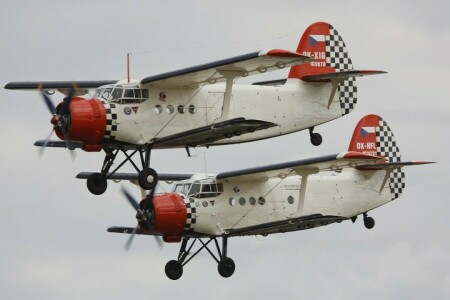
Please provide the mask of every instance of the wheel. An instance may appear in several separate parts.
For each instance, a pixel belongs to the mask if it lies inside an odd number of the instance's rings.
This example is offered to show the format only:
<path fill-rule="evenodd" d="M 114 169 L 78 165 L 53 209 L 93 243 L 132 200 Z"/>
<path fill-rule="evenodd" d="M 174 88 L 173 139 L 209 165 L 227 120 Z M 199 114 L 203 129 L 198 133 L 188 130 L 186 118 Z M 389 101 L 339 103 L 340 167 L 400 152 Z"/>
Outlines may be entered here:
<path fill-rule="evenodd" d="M 375 226 L 375 222 L 373 218 L 371 217 L 367 217 L 365 218 L 364 219 L 364 225 L 367 229 L 371 229 Z"/>
<path fill-rule="evenodd" d="M 165 267 L 165 272 L 168 278 L 172 280 L 177 280 L 181 277 L 183 273 L 183 269 L 181 263 L 176 260 L 172 260 L 168 262 Z"/>
<path fill-rule="evenodd" d="M 235 265 L 234 261 L 230 258 L 229 257 L 225 257 L 223 258 L 222 258 L 218 265 L 218 271 L 221 276 L 227 278 L 233 275 L 233 274 L 235 270 Z"/>
<path fill-rule="evenodd" d="M 87 179 L 87 187 L 90 192 L 95 195 L 100 195 L 104 193 L 106 191 L 107 187 L 107 181 L 103 176 L 102 174 L 98 173 L 92 173 Z"/>
<path fill-rule="evenodd" d="M 318 133 L 312 133 L 310 137 L 310 142 L 311 140 L 312 145 L 317 146 L 321 145 L 322 141 L 322 136 Z"/>
<path fill-rule="evenodd" d="M 143 170 L 139 172 L 138 180 L 140 187 L 146 190 L 150 190 L 154 188 L 156 185 L 158 181 L 158 175 L 156 171 L 154 169 L 150 168 L 144 168 Z"/>

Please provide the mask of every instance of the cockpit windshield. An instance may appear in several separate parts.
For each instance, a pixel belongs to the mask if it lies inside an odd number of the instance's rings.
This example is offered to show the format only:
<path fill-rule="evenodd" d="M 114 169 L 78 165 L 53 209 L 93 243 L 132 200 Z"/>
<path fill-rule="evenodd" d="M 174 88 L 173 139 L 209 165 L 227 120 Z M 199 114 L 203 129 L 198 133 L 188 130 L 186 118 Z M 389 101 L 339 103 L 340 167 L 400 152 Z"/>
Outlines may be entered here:
<path fill-rule="evenodd" d="M 129 84 L 123 84 L 106 86 L 98 88 L 94 94 L 94 98 L 100 98 L 105 101 L 123 104 L 130 103 L 140 103 L 148 99 L 149 95 L 148 89 L 141 89 L 138 84 L 133 83 Z"/>
<path fill-rule="evenodd" d="M 216 183 L 214 180 L 200 181 L 197 180 L 192 183 L 180 183 L 175 185 L 172 192 L 176 192 L 181 193 L 190 197 L 199 198 L 203 198 L 216 197 L 223 193 L 223 183 Z"/>

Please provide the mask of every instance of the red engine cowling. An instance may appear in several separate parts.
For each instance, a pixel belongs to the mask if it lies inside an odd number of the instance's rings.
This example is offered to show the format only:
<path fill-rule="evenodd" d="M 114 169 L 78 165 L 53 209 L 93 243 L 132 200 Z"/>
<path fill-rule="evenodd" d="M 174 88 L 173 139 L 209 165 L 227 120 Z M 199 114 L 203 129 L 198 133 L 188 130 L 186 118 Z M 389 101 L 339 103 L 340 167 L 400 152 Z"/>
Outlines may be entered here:
<path fill-rule="evenodd" d="M 183 198 L 179 194 L 169 193 L 158 195 L 156 195 L 153 199 L 154 219 L 152 231 L 162 234 L 165 242 L 177 242 L 181 241 L 181 236 L 185 228 L 187 217 L 187 210 Z"/>
<path fill-rule="evenodd" d="M 102 143 L 106 129 L 106 112 L 103 103 L 96 99 L 86 99 L 78 97 L 73 97 L 70 102 L 70 123 L 68 126 L 68 138 L 73 141 L 80 141 L 83 145 L 83 150 L 88 151 L 100 151 L 102 148 Z M 60 128 L 58 127 L 54 129 L 60 139 L 64 140 L 64 136 Z M 62 102 L 56 107 L 58 112 L 61 108 Z M 56 120 L 52 119 L 52 123 L 55 124 Z"/>

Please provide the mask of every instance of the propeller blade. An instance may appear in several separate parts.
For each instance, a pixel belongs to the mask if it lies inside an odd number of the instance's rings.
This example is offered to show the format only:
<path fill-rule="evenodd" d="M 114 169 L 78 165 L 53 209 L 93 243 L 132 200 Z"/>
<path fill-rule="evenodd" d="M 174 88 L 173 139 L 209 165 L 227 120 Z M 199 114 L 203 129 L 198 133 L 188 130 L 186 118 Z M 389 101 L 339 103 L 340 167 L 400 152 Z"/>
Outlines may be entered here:
<path fill-rule="evenodd" d="M 75 82 L 72 82 L 72 86 L 67 96 L 63 99 L 63 103 L 61 107 L 60 114 L 61 115 L 65 115 L 70 113 L 70 103 L 76 92 L 76 90 L 77 86 Z"/>
<path fill-rule="evenodd" d="M 149 194 L 147 195 L 147 199 L 144 204 L 144 210 L 147 210 L 153 206 L 153 199 L 155 191 L 155 187 L 154 189 L 150 190 Z"/>
<path fill-rule="evenodd" d="M 137 211 L 140 209 L 138 202 L 135 199 L 123 186 L 121 190 L 124 195 L 132 207 Z"/>
<path fill-rule="evenodd" d="M 127 241 L 125 245 L 125 251 L 128 252 L 130 248 L 135 235 L 136 235 L 136 233 L 139 228 L 139 226 L 138 226 L 136 227 L 135 227 L 133 231 Z"/>
<path fill-rule="evenodd" d="M 41 91 L 41 94 L 51 114 L 54 115 L 56 114 L 56 108 L 50 98 L 45 92 Z"/>
<path fill-rule="evenodd" d="M 160 250 L 162 250 L 164 245 L 162 238 L 159 236 L 154 236 L 154 238 L 155 238 Z"/>
<path fill-rule="evenodd" d="M 53 128 L 48 136 L 45 140 L 44 144 L 38 149 L 38 153 L 39 157 L 42 157 L 46 147 L 54 131 L 54 128 Z"/>

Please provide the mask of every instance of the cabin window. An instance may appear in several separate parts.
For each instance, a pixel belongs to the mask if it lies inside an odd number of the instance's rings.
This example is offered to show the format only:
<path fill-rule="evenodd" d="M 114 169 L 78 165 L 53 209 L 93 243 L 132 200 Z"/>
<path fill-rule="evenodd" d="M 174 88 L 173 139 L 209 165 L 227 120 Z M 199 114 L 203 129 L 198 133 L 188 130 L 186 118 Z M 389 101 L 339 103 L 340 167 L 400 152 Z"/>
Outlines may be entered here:
<path fill-rule="evenodd" d="M 243 206 L 246 204 L 246 199 L 244 197 L 240 197 L 242 198 L 239 198 L 239 203 L 242 207 Z"/>
<path fill-rule="evenodd" d="M 235 199 L 232 197 L 230 198 L 229 199 L 229 204 L 230 206 L 234 206 L 236 203 Z"/>
<path fill-rule="evenodd" d="M 264 205 L 266 201 L 264 197 L 263 198 L 262 196 L 258 198 L 258 202 L 260 205 Z"/>
<path fill-rule="evenodd" d="M 162 106 L 160 105 L 156 105 L 154 109 L 154 110 L 156 114 L 160 114 L 163 110 Z"/>
<path fill-rule="evenodd" d="M 170 114 L 172 114 L 174 111 L 174 107 L 172 105 L 168 105 L 166 108 L 166 112 Z"/>
<path fill-rule="evenodd" d="M 183 114 L 185 113 L 186 109 L 183 105 L 179 105 L 177 109 L 178 111 L 178 113 Z"/>
<path fill-rule="evenodd" d="M 287 200 L 289 204 L 293 204 L 294 202 L 294 197 L 293 196 L 289 196 L 287 199 Z"/>
<path fill-rule="evenodd" d="M 189 113 L 194 114 L 196 112 L 196 108 L 195 105 L 190 105 L 189 108 Z"/>
<path fill-rule="evenodd" d="M 256 199 L 254 197 L 250 197 L 249 200 L 250 205 L 255 205 L 256 203 Z"/>

